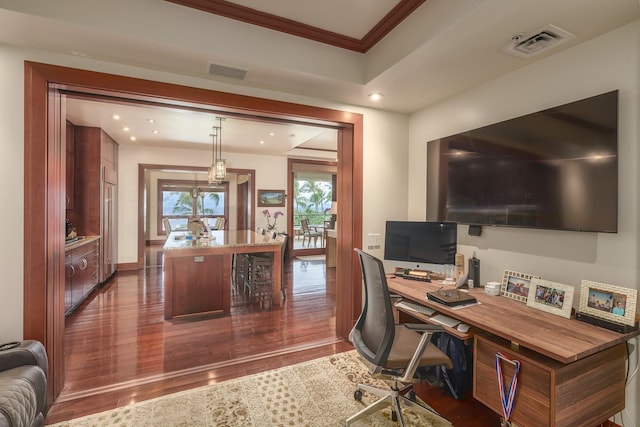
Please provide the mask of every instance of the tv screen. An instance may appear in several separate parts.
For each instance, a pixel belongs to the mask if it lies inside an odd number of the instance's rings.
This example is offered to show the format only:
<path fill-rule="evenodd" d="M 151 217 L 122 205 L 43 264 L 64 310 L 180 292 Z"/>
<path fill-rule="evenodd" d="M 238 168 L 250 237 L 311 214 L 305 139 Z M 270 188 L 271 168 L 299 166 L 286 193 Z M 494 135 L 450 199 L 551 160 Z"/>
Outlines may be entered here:
<path fill-rule="evenodd" d="M 523 227 L 602 232 L 617 232 L 618 170 L 617 166 L 618 90 L 455 135 L 428 142 L 427 151 L 427 220 L 450 221 L 466 224 Z"/>
<path fill-rule="evenodd" d="M 418 222 L 396 221 L 386 221 L 384 257 L 387 260 L 434 264 L 454 264 L 457 250 L 457 224 L 450 222 Z"/>

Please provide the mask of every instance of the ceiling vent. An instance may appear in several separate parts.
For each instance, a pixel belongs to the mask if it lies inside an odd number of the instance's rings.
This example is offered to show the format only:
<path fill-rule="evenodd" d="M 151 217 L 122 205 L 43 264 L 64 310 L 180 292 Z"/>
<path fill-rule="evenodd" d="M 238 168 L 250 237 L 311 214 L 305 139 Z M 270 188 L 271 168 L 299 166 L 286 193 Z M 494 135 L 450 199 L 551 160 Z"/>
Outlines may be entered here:
<path fill-rule="evenodd" d="M 548 50 L 574 38 L 574 35 L 556 26 L 550 24 L 528 35 L 522 34 L 517 34 L 512 37 L 512 41 L 501 50 L 507 53 L 523 58 L 527 58 Z"/>
<path fill-rule="evenodd" d="M 212 75 L 218 76 L 240 80 L 244 80 L 248 70 L 217 64 L 209 63 L 208 73 Z"/>

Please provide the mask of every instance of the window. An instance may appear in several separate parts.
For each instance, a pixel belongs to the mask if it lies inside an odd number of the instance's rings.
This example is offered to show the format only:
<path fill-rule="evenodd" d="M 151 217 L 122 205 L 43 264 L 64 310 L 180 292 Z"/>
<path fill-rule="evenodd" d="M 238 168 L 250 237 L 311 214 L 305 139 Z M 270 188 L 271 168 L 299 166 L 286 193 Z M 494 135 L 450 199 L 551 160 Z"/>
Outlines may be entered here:
<path fill-rule="evenodd" d="M 172 229 L 186 229 L 190 217 L 197 216 L 204 218 L 213 218 L 222 217 L 226 219 L 228 211 L 228 182 L 217 185 L 209 184 L 205 181 L 173 180 L 158 180 L 158 207 L 157 224 L 158 234 L 165 234 L 162 218 L 168 218 Z"/>
<path fill-rule="evenodd" d="M 332 216 L 328 212 L 331 206 L 333 185 L 332 187 L 332 175 L 329 173 L 301 173 L 299 172 L 294 174 L 294 198 L 293 202 L 294 212 L 294 225 L 298 227 L 301 219 L 308 219 L 311 224 L 315 224 L 322 225 L 324 221 Z"/>

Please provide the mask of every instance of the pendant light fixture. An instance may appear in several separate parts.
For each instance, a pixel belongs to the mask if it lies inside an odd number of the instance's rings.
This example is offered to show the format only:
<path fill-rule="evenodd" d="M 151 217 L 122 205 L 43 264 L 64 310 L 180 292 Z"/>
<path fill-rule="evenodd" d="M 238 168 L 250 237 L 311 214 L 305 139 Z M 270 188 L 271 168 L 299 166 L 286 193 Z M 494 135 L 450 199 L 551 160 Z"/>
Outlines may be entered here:
<path fill-rule="evenodd" d="M 195 176 L 194 186 L 191 190 L 191 197 L 194 199 L 198 198 L 200 191 L 198 187 L 198 184 L 197 173 L 196 171 Z"/>
<path fill-rule="evenodd" d="M 211 184 L 220 184 L 226 177 L 226 161 L 222 157 L 222 121 L 226 119 L 216 116 L 217 126 L 213 126 L 212 140 L 212 164 L 208 173 L 208 182 Z"/>

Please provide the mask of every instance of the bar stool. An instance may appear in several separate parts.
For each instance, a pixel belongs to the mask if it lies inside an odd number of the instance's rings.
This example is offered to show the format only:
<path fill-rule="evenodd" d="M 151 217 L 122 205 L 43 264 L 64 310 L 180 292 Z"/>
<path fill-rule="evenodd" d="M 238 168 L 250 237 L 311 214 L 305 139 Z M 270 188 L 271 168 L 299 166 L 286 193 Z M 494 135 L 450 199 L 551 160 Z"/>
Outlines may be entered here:
<path fill-rule="evenodd" d="M 257 302 L 263 307 L 267 299 L 271 302 L 273 293 L 273 272 L 274 252 L 258 253 L 246 254 L 246 288 L 248 292 L 250 300 Z M 281 266 L 281 282 L 280 286 L 283 299 L 286 299 L 286 280 L 284 272 L 285 253 L 287 245 L 288 237 L 286 233 L 279 233 L 275 232 L 269 232 L 269 237 L 281 242 L 281 254 L 280 258 Z"/>
<path fill-rule="evenodd" d="M 272 299 L 273 279 L 273 258 L 262 254 L 246 254 L 246 273 L 245 288 L 251 302 L 259 303 L 260 307 L 270 307 Z"/>
<path fill-rule="evenodd" d="M 240 292 L 244 293 L 246 289 L 246 283 L 248 272 L 248 264 L 247 260 L 248 254 L 234 254 L 232 261 L 232 295 L 238 296 Z"/>

